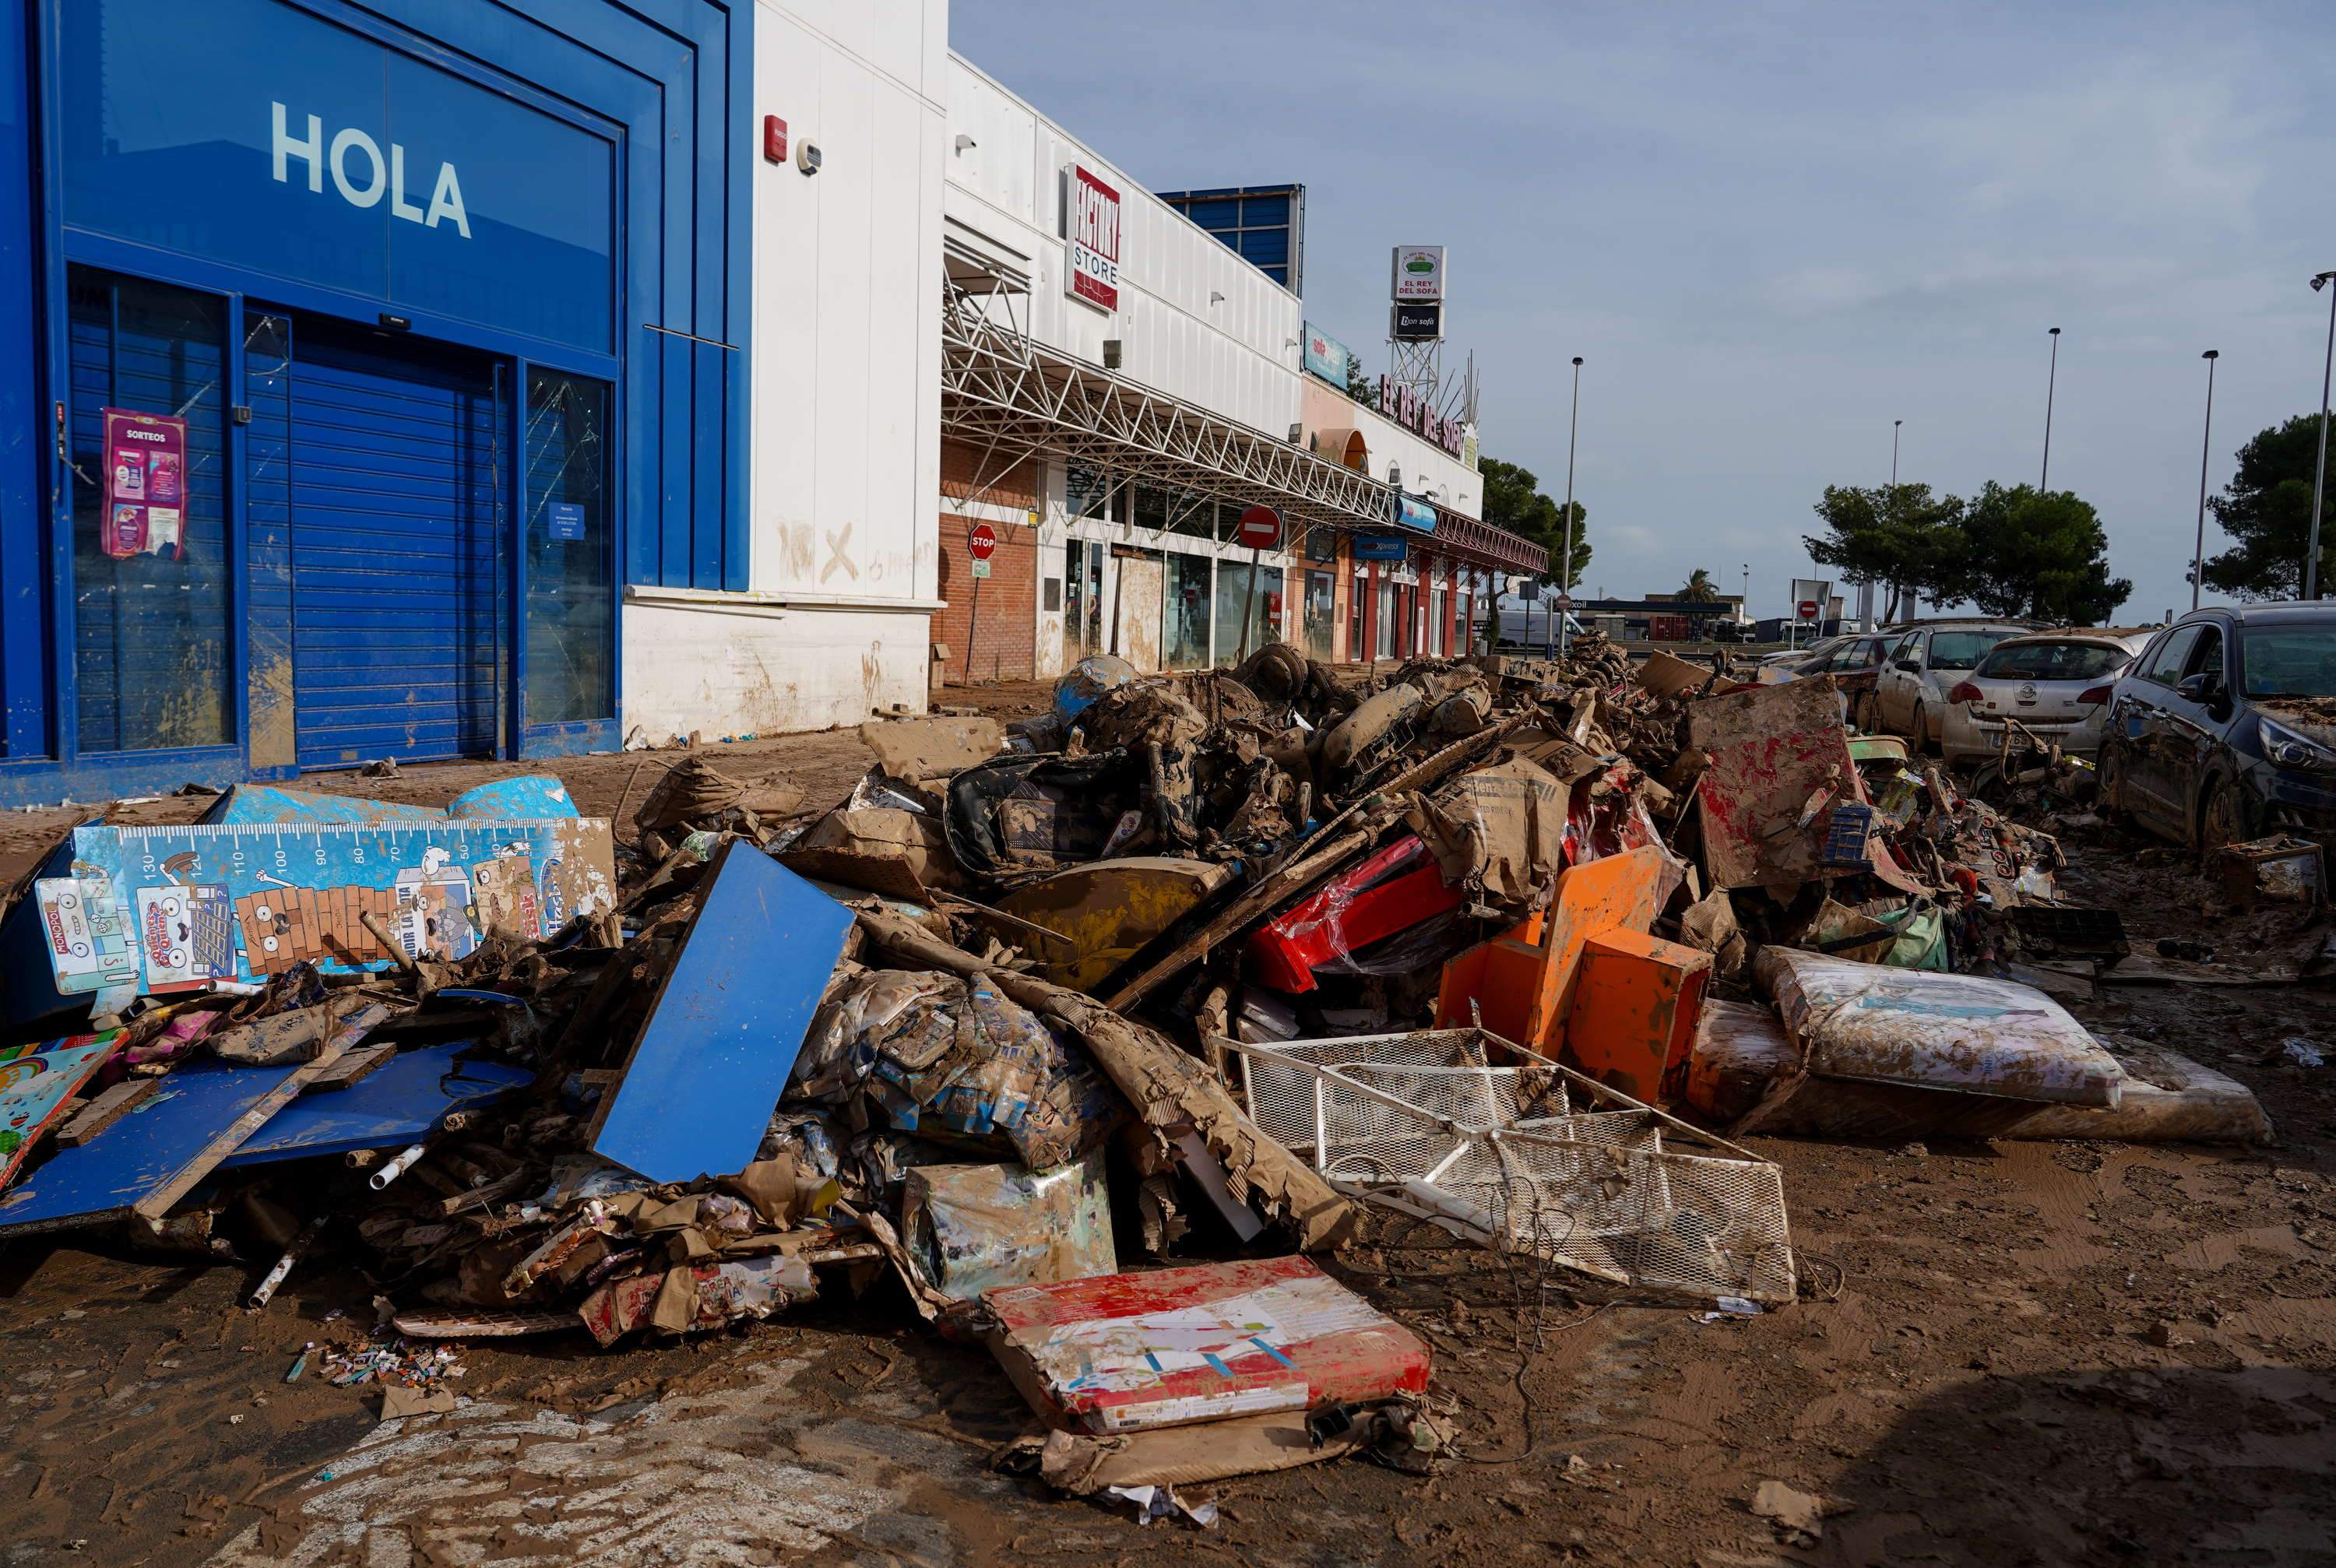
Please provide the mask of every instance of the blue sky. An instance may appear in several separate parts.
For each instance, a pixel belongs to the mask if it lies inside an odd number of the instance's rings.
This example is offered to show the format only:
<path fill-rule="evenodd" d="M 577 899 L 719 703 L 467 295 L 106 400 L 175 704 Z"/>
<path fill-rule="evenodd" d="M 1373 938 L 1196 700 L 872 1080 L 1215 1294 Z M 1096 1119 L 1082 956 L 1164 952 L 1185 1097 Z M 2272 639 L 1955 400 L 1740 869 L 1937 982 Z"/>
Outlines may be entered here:
<path fill-rule="evenodd" d="M 1577 484 L 1596 550 L 1588 585 L 1617 595 L 1674 588 L 1697 565 L 1733 590 L 1749 562 L 1756 609 L 1779 609 L 1824 484 L 1886 482 L 1893 419 L 1905 420 L 1900 476 L 1960 493 L 2039 477 L 2049 326 L 2063 327 L 2050 476 L 2101 510 L 2116 571 L 2136 582 L 2122 619 L 2187 608 L 2207 348 L 2219 348 L 2210 483 L 2218 489 L 2248 434 L 2318 404 L 2328 306 L 2306 279 L 2336 261 L 2327 188 L 2336 10 L 2305 5 L 1600 5 L 1185 1 L 1142 5 L 957 0 L 952 45 L 1155 190 L 1296 180 L 1308 185 L 1307 313 L 1382 369 L 1388 246 L 1442 242 L 1450 248 L 1447 365 L 1476 350 L 1485 449 L 1563 488 L 1570 356 L 1585 356 Z"/>

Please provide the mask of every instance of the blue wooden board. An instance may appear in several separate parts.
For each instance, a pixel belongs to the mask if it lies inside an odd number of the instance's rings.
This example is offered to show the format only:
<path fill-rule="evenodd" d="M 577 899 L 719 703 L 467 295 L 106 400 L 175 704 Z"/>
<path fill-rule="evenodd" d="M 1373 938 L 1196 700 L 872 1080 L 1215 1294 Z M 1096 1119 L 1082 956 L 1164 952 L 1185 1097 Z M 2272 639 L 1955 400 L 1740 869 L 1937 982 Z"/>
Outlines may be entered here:
<path fill-rule="evenodd" d="M 427 1135 L 447 1112 L 481 1107 L 531 1082 L 529 1070 L 482 1057 L 457 1062 L 455 1057 L 469 1047 L 466 1042 L 453 1042 L 399 1052 L 387 1063 L 345 1089 L 307 1091 L 260 1127 L 256 1135 L 219 1166 L 227 1169 L 282 1160 L 407 1145 Z"/>
<path fill-rule="evenodd" d="M 123 1217 L 140 1199 L 166 1186 L 217 1135 L 305 1064 L 241 1068 L 206 1059 L 171 1072 L 161 1089 L 88 1144 L 59 1150 L 0 1196 L 0 1236 Z"/>
<path fill-rule="evenodd" d="M 658 1183 L 735 1173 L 752 1162 L 853 922 L 851 911 L 752 844 L 734 840 L 725 845 L 702 884 L 699 907 L 641 1030 L 622 1077 L 604 1100 L 593 1130 L 593 1151 Z"/>
<path fill-rule="evenodd" d="M 389 821 L 443 821 L 450 819 L 521 820 L 573 818 L 579 814 L 560 780 L 548 775 L 526 775 L 486 784 L 459 794 L 443 808 L 252 784 L 231 785 L 200 819 L 206 824 L 294 823 L 365 823 Z"/>

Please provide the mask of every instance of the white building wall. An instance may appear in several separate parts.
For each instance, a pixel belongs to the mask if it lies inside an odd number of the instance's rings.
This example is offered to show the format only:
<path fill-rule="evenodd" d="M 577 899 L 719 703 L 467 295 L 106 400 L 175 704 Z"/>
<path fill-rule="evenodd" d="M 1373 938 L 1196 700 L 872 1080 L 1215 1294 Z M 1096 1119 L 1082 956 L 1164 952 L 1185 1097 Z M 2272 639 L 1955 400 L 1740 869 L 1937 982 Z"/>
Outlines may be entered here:
<path fill-rule="evenodd" d="M 752 180 L 754 301 L 749 353 L 749 584 L 744 595 L 644 588 L 628 589 L 624 630 L 626 722 L 650 732 L 776 733 L 857 721 L 891 702 L 925 705 L 932 611 L 937 609 L 941 193 L 948 79 L 947 0 L 756 0 L 753 100 L 736 132 L 760 148 L 765 114 L 787 122 L 787 162 L 754 161 Z M 819 172 L 802 174 L 795 155 L 806 141 L 822 151 Z"/>
<path fill-rule="evenodd" d="M 1105 338 L 1123 343 L 1122 375 L 1279 437 L 1299 418 L 1298 365 L 1303 310 L 1298 298 L 963 58 L 949 57 L 949 141 L 944 208 L 949 217 L 1034 258 L 1035 270 L 1027 301 L 1017 301 L 1017 318 L 1038 341 L 1100 364 Z M 1118 310 L 1108 314 L 1067 294 L 1061 214 L 1063 168 L 1075 161 L 1116 189 L 1123 201 Z"/>

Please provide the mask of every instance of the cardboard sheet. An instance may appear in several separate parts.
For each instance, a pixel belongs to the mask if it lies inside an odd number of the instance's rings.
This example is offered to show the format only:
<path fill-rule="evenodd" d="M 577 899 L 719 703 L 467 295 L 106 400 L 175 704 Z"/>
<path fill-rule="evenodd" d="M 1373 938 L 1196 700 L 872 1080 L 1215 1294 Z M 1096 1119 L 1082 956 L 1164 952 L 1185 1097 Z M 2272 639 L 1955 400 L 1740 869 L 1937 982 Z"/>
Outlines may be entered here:
<path fill-rule="evenodd" d="M 592 1151 L 658 1183 L 733 1174 L 753 1161 L 852 925 L 852 913 L 749 842 L 732 839 L 719 851 L 699 889 L 698 906 L 616 1085 L 601 1100 L 591 1132 Z"/>

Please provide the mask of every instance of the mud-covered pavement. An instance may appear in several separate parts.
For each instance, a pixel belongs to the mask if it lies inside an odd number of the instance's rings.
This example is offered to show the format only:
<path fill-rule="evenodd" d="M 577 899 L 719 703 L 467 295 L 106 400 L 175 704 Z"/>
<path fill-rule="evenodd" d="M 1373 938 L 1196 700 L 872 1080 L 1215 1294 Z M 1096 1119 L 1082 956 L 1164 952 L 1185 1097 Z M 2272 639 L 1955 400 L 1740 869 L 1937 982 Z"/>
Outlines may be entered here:
<path fill-rule="evenodd" d="M 682 1346 L 596 1352 L 584 1337 L 465 1344 L 459 1409 L 377 1426 L 377 1394 L 283 1378 L 307 1341 L 359 1338 L 374 1314 L 353 1271 L 302 1271 L 262 1315 L 238 1309 L 247 1276 L 45 1238 L 0 1249 L 0 1507 L 7 1563 L 1439 1563 L 1545 1560 L 1677 1563 L 2312 1563 L 2335 1559 L 2336 1196 L 2326 1151 L 2336 1128 L 2336 1072 L 2264 1064 L 2283 1037 L 2336 1044 L 2326 990 L 2300 987 L 2118 986 L 2068 1006 L 2089 1026 L 2163 1041 L 2254 1088 L 2280 1136 L 2264 1150 L 2010 1143 L 1891 1148 L 1757 1140 L 1782 1166 L 1808 1296 L 1792 1308 L 1742 1320 L 1570 1300 L 1524 1269 L 1385 1226 L 1326 1265 L 1431 1340 L 1440 1387 L 1458 1398 L 1466 1457 L 1423 1481 L 1355 1461 L 1215 1485 L 1225 1520 L 1212 1534 L 1134 1522 L 986 1470 L 988 1451 L 1023 1426 L 1025 1407 L 987 1351 L 913 1330 L 891 1283 Z M 2185 867 L 2147 862 L 2138 840 L 2069 840 L 2071 896 L 2115 903 L 2136 940 L 2198 935 L 2214 919 Z M 847 787 L 869 759 L 849 732 L 712 748 L 743 783 L 784 772 L 817 801 Z M 682 754 L 631 755 L 558 765 L 586 813 L 612 814 Z M 438 802 L 498 770 L 472 765 L 307 782 L 352 793 Z M 1823 1496 L 1831 1509 L 1815 1543 L 1784 1541 L 1747 1501 L 1770 1478 Z M 7 818 L 1 874 L 73 817 Z M 195 815 L 194 799 L 130 808 L 148 821 Z"/>

